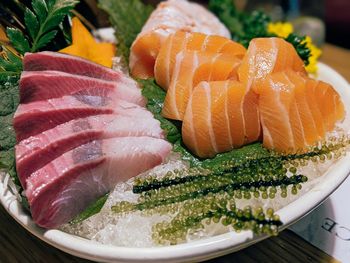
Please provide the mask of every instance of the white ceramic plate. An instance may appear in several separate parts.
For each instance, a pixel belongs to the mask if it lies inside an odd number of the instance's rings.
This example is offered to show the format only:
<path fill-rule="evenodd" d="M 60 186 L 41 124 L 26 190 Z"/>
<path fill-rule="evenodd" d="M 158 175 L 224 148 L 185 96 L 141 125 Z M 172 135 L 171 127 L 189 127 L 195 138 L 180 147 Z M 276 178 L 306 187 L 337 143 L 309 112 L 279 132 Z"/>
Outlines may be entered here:
<path fill-rule="evenodd" d="M 119 247 L 100 244 L 92 241 L 68 234 L 58 230 L 45 230 L 40 228 L 35 225 L 31 218 L 23 209 L 20 203 L 13 199 L 13 195 L 5 189 L 2 181 L 0 181 L 0 198 L 1 202 L 10 215 L 25 228 L 30 232 L 44 241 L 66 252 L 74 255 L 92 260 L 107 262 L 180 262 L 205 260 L 239 250 L 268 237 L 266 236 L 254 236 L 249 230 L 241 233 L 228 233 L 180 245 L 154 248 L 143 248 Z M 325 200 L 346 178 L 350 171 L 350 153 L 332 166 L 328 172 L 323 176 L 319 183 L 315 186 L 307 193 L 277 212 L 280 216 L 284 224 L 282 228 L 286 228 L 311 211 Z M 347 119 L 350 119 L 350 88 L 348 83 L 336 72 L 326 65 L 320 63 L 319 68 L 319 78 L 332 84 L 340 94 L 347 109 Z"/>

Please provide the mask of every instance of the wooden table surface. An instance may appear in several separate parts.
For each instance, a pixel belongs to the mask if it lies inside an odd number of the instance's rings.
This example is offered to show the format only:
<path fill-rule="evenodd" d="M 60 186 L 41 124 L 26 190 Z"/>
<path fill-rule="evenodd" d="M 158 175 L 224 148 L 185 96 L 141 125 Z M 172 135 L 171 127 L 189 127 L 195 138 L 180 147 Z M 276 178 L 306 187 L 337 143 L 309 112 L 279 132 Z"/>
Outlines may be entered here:
<path fill-rule="evenodd" d="M 66 262 L 91 262 L 67 254 L 59 250 L 48 245 L 32 235 L 23 228 L 10 217 L 2 206 L 0 206 L 0 262 L 3 263 L 47 262 L 51 263 Z M 258 262 L 260 263 L 269 262 L 339 262 L 334 259 L 315 247 L 305 241 L 289 230 L 286 230 L 277 237 L 271 238 L 238 252 L 219 258 L 209 261 L 212 262 Z M 350 50 L 343 49 L 327 44 L 323 48 L 323 56 L 321 61 L 334 68 L 350 82 Z"/>

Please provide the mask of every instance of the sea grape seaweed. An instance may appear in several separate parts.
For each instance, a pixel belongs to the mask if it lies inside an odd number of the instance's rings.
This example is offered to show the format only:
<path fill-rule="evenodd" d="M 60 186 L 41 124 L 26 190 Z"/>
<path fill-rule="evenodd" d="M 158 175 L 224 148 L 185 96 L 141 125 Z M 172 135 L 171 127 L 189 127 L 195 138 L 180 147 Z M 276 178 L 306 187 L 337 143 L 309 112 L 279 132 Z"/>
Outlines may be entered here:
<path fill-rule="evenodd" d="M 123 201 L 112 206 L 112 211 L 121 214 L 140 211 L 146 216 L 156 214 L 173 214 L 174 218 L 170 221 L 166 221 L 156 224 L 153 228 L 153 238 L 156 243 L 163 244 L 175 244 L 184 241 L 189 233 L 204 229 L 203 223 L 208 222 L 221 223 L 226 226 L 230 226 L 237 231 L 248 229 L 256 233 L 276 234 L 281 223 L 271 208 L 264 211 L 260 208 L 254 208 L 260 212 L 252 214 L 252 208 L 238 209 L 235 205 L 235 200 L 240 199 L 260 198 L 265 199 L 269 198 L 273 199 L 277 194 L 284 198 L 289 190 L 294 196 L 302 187 L 302 183 L 306 182 L 308 178 L 304 175 L 298 173 L 298 167 L 306 165 L 310 162 L 322 163 L 326 160 L 337 159 L 343 155 L 350 144 L 350 138 L 345 136 L 337 138 L 329 138 L 329 141 L 313 148 L 309 152 L 291 155 L 282 155 L 271 152 L 267 155 L 249 159 L 249 151 L 242 153 L 237 162 L 224 162 L 222 167 L 214 169 L 199 167 L 170 171 L 160 178 L 153 176 L 135 179 L 133 191 L 139 194 L 138 202 L 134 203 Z"/>

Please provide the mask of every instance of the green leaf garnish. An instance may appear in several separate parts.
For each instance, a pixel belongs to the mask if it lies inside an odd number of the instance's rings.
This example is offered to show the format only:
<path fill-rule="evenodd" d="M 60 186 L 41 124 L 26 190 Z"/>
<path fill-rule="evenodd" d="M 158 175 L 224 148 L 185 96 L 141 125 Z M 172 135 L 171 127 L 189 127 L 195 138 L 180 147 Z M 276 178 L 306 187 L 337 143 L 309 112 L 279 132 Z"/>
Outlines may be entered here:
<path fill-rule="evenodd" d="M 30 50 L 29 42 L 20 30 L 16 28 L 7 28 L 6 33 L 7 31 L 7 35 L 10 40 L 10 41 L 13 46 L 20 54 L 24 54 L 25 52 L 29 52 Z"/>
<path fill-rule="evenodd" d="M 75 224 L 79 223 L 92 216 L 98 213 L 102 208 L 106 201 L 108 197 L 108 194 L 106 194 L 98 199 L 98 200 L 85 209 L 85 210 L 72 220 L 71 219 L 70 224 Z"/>
<path fill-rule="evenodd" d="M 116 35 L 118 42 L 118 53 L 122 55 L 127 63 L 128 61 L 130 52 L 130 48 L 137 35 L 141 30 L 144 24 L 153 10 L 153 7 L 144 4 L 138 0 L 99 0 L 98 2 L 100 8 L 109 14 L 109 19 L 113 27 L 116 31 Z"/>
<path fill-rule="evenodd" d="M 219 18 L 226 26 L 230 30 L 232 37 L 232 39 L 238 42 L 247 47 L 253 38 L 264 37 L 275 37 L 276 35 L 269 33 L 267 29 L 268 24 L 271 20 L 270 17 L 263 12 L 259 11 L 254 11 L 250 13 L 239 12 L 236 8 L 232 0 L 209 0 L 209 9 L 219 17 Z M 291 33 L 285 40 L 291 43 L 295 48 L 299 56 L 303 60 L 305 65 L 309 64 L 310 51 L 304 42 L 305 37 L 296 35 L 297 34 Z"/>
<path fill-rule="evenodd" d="M 32 46 L 30 51 L 33 52 L 38 51 L 46 45 L 53 39 L 57 32 L 54 28 L 57 28 L 64 18 L 74 7 L 79 1 L 75 0 L 53 0 L 47 1 L 37 0 L 33 0 L 32 6 L 35 13 L 38 18 L 37 21 L 39 21 L 39 28 L 37 32 L 33 38 L 32 36 Z M 29 27 L 30 25 L 26 23 L 26 26 Z"/>
<path fill-rule="evenodd" d="M 47 15 L 48 9 L 47 11 L 47 6 L 44 0 L 37 0 L 32 2 L 32 7 L 35 13 L 40 24 L 43 24 Z"/>
<path fill-rule="evenodd" d="M 59 27 L 64 18 L 74 7 L 79 1 L 75 0 L 52 0 L 48 1 L 38 0 L 32 0 L 32 7 L 33 11 L 27 7 L 24 12 L 24 17 L 25 27 L 28 32 L 31 39 L 27 39 L 23 33 L 19 29 L 11 28 L 7 28 L 7 34 L 11 43 L 18 52 L 23 55 L 26 52 L 34 52 L 38 51 L 47 45 L 54 38 L 57 33 L 54 29 Z"/>
<path fill-rule="evenodd" d="M 37 18 L 33 12 L 28 8 L 26 8 L 25 13 L 24 20 L 26 25 L 31 25 L 31 26 L 27 28 L 28 32 L 32 39 L 34 39 L 38 32 L 39 28 L 39 23 Z"/>

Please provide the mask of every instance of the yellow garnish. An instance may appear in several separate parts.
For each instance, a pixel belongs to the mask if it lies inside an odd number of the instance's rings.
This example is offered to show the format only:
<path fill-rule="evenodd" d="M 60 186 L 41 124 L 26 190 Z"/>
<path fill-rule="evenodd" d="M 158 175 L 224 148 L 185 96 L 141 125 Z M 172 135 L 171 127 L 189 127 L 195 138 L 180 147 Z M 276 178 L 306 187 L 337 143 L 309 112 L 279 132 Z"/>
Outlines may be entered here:
<path fill-rule="evenodd" d="M 276 23 L 269 23 L 267 28 L 268 32 L 276 35 L 280 37 L 285 38 L 294 31 L 293 25 L 290 23 L 286 23 L 278 22 Z"/>
<path fill-rule="evenodd" d="M 73 55 L 81 57 L 102 65 L 108 67 L 112 67 L 112 59 L 115 55 L 115 45 L 110 43 L 98 43 L 77 17 L 72 18 L 72 45 L 69 46 L 59 51 L 59 52 Z"/>
<path fill-rule="evenodd" d="M 316 73 L 318 69 L 317 64 L 318 58 L 321 56 L 322 52 L 322 51 L 313 44 L 312 41 L 311 37 L 307 36 L 306 35 L 305 42 L 307 47 L 310 51 L 309 63 L 306 67 L 307 72 L 312 73 Z"/>

